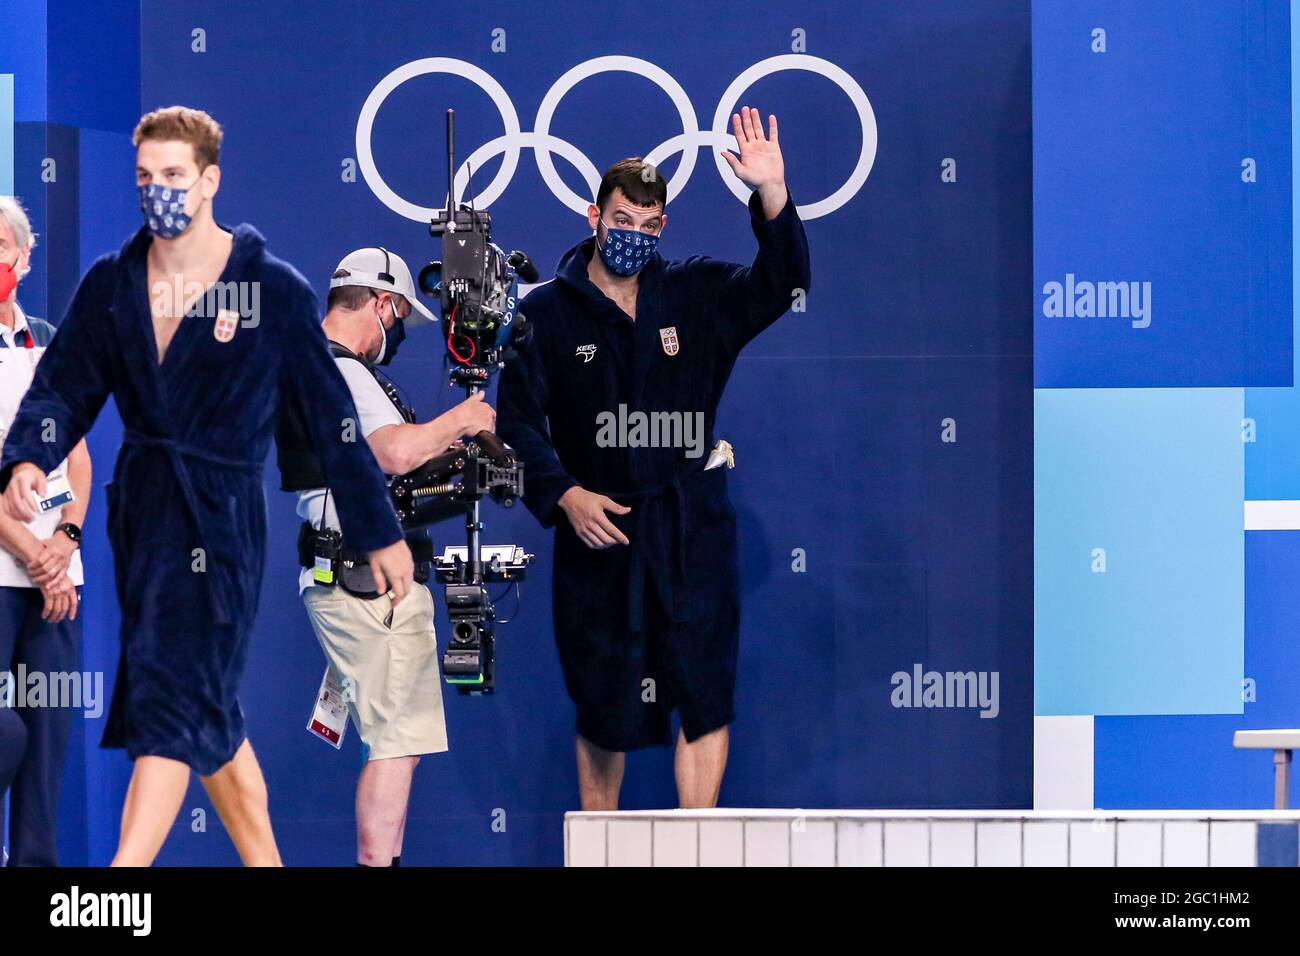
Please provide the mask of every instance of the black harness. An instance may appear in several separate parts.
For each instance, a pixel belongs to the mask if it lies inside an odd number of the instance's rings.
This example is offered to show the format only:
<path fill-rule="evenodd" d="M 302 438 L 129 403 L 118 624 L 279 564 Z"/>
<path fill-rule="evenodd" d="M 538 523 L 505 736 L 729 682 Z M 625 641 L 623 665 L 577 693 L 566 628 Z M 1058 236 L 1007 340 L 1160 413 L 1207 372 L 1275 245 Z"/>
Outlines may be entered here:
<path fill-rule="evenodd" d="M 324 487 L 329 495 L 328 481 L 306 425 L 304 412 L 295 399 L 282 404 L 276 438 L 277 464 L 281 473 L 281 490 L 293 492 Z M 416 423 L 414 410 L 404 403 L 395 385 L 377 372 L 369 362 L 341 344 L 331 341 L 328 346 L 335 357 L 356 360 L 367 369 L 406 423 Z M 416 580 L 425 584 L 429 578 L 432 546 L 427 530 L 406 531 L 404 536 L 416 562 Z M 300 564 L 304 567 L 314 567 L 316 552 L 316 539 L 320 529 L 313 528 L 310 522 L 304 521 L 299 536 L 298 547 Z M 338 551 L 343 562 L 369 570 L 366 554 L 350 550 L 344 540 Z"/>

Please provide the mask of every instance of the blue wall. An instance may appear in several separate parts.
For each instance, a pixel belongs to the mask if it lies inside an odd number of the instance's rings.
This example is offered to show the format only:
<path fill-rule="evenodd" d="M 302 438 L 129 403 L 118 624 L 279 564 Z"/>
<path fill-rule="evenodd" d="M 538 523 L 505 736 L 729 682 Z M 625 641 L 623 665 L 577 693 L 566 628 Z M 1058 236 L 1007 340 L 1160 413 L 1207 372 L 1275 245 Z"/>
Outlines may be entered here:
<path fill-rule="evenodd" d="M 1034 5 L 1034 270 L 1039 299 L 1035 325 L 1035 383 L 1039 388 L 1279 386 L 1291 385 L 1291 289 L 1290 68 L 1287 0 L 1218 0 L 1209 3 L 1039 0 Z M 1140 328 L 1121 318 L 1047 317 L 1041 307 L 1044 283 L 1064 280 L 1068 272 L 1081 281 L 1145 281 L 1153 286 L 1151 324 Z M 1243 160 L 1254 160 L 1256 180 L 1243 182 Z"/>
<path fill-rule="evenodd" d="M 1271 806 L 1269 753 L 1233 751 L 1234 729 L 1297 726 L 1300 692 L 1294 680 L 1296 530 L 1246 531 L 1244 501 L 1300 499 L 1293 279 L 1296 6 L 1284 0 L 1228 0 L 1207 4 L 1039 1 L 1034 4 L 1036 491 L 1036 713 L 1095 715 L 1094 804 L 1106 808 Z M 1047 283 L 1075 280 L 1150 282 L 1150 324 L 1119 317 L 1072 317 L 1047 314 Z"/>
<path fill-rule="evenodd" d="M 790 315 L 754 343 L 738 365 L 718 421 L 739 455 L 731 486 L 741 523 L 744 611 L 737 721 L 723 803 L 759 806 L 1026 807 L 1032 796 L 1032 479 L 1030 22 L 1028 2 L 834 3 L 800 10 L 716 3 L 664 4 L 647 25 L 633 25 L 596 2 L 566 3 L 563 16 L 537 4 L 469 2 L 450 8 L 398 0 L 367 3 L 364 29 L 355 2 L 145 2 L 140 7 L 139 104 L 112 79 L 99 106 L 76 99 L 87 86 L 50 66 L 50 116 L 79 130 L 81 214 L 77 263 L 118 244 L 133 226 L 127 117 L 175 101 L 210 110 L 226 127 L 219 219 L 252 222 L 324 292 L 329 271 L 348 249 L 381 242 L 416 264 L 437 254 L 422 226 L 389 210 L 362 180 L 344 182 L 362 102 L 388 71 L 420 57 L 449 56 L 480 66 L 503 86 L 527 132 L 547 89 L 573 65 L 618 53 L 652 61 L 680 84 L 704 129 L 732 78 L 806 37 L 806 53 L 843 69 L 871 100 L 879 144 L 867 181 L 837 209 L 807 222 L 817 280 L 806 313 Z M 497 697 L 447 700 L 452 752 L 425 760 L 418 771 L 404 857 L 415 863 L 560 863 L 562 811 L 576 806 L 571 707 L 564 693 L 549 629 L 550 538 L 521 510 L 489 513 L 486 541 L 518 541 L 540 556 L 518 616 L 501 630 Z M 273 819 L 288 863 L 347 864 L 352 858 L 352 797 L 359 757 L 354 733 L 338 755 L 303 730 L 324 663 L 295 592 L 293 505 L 269 467 L 271 553 L 242 701 L 271 792 Z M 502 131 L 489 97 L 458 76 L 422 76 L 399 87 L 377 114 L 372 142 L 379 171 L 398 193 L 424 206 L 442 202 L 441 111 L 456 106 L 461 155 Z M 791 189 L 801 205 L 827 197 L 851 176 L 863 139 L 849 98 L 822 75 L 784 71 L 756 81 L 742 101 L 779 115 Z M 562 99 L 550 131 L 583 152 L 596 167 L 649 150 L 682 129 L 669 98 L 644 78 L 612 73 L 586 79 Z M 663 253 L 749 260 L 754 250 L 743 207 L 719 179 L 706 149 L 671 206 Z M 528 250 L 545 270 L 586 233 L 585 223 L 550 192 L 528 147 L 493 210 L 499 243 Z M 902 708 L 892 705 L 892 674 L 924 670 L 998 672 L 1001 698 L 996 719 L 967 708 Z M 85 860 L 106 862 L 129 767 L 119 754 L 95 752 L 99 722 L 86 721 Z M 116 653 L 116 615 L 103 550 L 88 552 L 87 665 L 110 669 Z M 449 405 L 438 341 L 414 334 L 395 371 L 424 418 Z M 180 865 L 237 862 L 211 810 L 205 832 L 193 832 L 191 813 L 209 806 L 196 783 L 161 862 Z M 663 749 L 630 760 L 624 806 L 672 806 L 671 752 Z M 107 477 L 116 421 L 96 427 L 97 469 Z M 588 188 L 565 160 L 556 160 L 561 178 L 580 194 Z M 474 177 L 481 188 L 500 166 L 492 159 Z M 505 53 L 492 53 L 493 29 L 505 28 Z M 805 549 L 807 572 L 792 571 L 793 549 Z M 495 811 L 506 811 L 506 832 L 491 829 Z M 942 181 L 946 159 L 955 160 L 956 182 Z M 943 440 L 946 419 L 954 420 L 956 442 Z M 130 32 L 130 20 L 97 28 Z M 50 289 L 52 314 L 66 293 Z"/>

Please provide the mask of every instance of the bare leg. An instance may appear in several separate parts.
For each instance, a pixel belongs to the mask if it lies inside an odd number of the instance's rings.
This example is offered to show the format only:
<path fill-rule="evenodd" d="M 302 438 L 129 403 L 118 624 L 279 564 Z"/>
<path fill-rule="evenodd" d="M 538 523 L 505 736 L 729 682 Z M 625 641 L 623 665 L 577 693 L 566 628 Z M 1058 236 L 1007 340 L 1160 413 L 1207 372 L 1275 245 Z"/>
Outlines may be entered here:
<path fill-rule="evenodd" d="M 404 808 L 401 821 L 396 838 L 393 854 L 395 858 L 400 858 L 403 851 L 405 829 L 409 810 L 409 796 L 408 798 L 406 808 Z M 412 772 L 418 764 L 420 758 L 418 756 L 411 758 L 415 761 L 412 767 Z"/>
<path fill-rule="evenodd" d="M 143 756 L 136 759 L 123 808 L 119 844 L 111 866 L 150 866 L 161 848 L 178 814 L 189 784 L 190 768 L 183 762 L 159 756 Z"/>
<path fill-rule="evenodd" d="M 269 819 L 267 790 L 263 776 L 250 743 L 246 738 L 233 758 L 213 774 L 201 779 L 245 866 L 283 866 Z"/>
<path fill-rule="evenodd" d="M 404 813 L 402 819 L 397 835 L 393 856 L 398 858 L 402 855 L 404 839 L 404 835 L 407 818 L 407 813 Z M 408 813 L 409 811 L 409 802 L 408 804 Z"/>
<path fill-rule="evenodd" d="M 680 806 L 684 808 L 711 808 L 717 805 L 722 780 L 725 770 L 729 747 L 729 730 L 725 726 L 687 743 L 683 733 L 679 732 L 674 763 Z"/>
<path fill-rule="evenodd" d="M 373 867 L 390 867 L 394 856 L 400 856 L 413 772 L 420 759 L 415 756 L 369 760 L 362 771 L 357 786 L 356 807 L 358 835 L 357 862 Z"/>
<path fill-rule="evenodd" d="M 625 763 L 625 753 L 606 751 L 578 735 L 576 739 L 577 765 L 581 807 L 583 811 L 617 810 Z"/>

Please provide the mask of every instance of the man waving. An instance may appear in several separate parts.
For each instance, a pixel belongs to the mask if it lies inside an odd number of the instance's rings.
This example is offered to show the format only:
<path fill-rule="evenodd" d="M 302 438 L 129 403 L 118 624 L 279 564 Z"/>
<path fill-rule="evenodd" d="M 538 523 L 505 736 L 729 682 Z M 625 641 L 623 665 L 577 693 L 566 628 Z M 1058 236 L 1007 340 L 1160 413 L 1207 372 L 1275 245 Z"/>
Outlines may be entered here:
<path fill-rule="evenodd" d="M 564 254 L 553 281 L 534 290 L 521 306 L 536 330 L 532 348 L 502 374 L 498 430 L 527 466 L 526 504 L 545 526 L 556 526 L 553 584 L 554 629 L 567 687 L 577 707 L 577 765 L 582 809 L 616 809 L 626 751 L 671 742 L 670 714 L 676 709 L 680 721 L 675 764 L 679 801 L 684 808 L 716 806 L 727 756 L 739 634 L 739 577 L 734 510 L 726 495 L 726 468 L 710 467 L 703 451 L 713 445 L 717 406 L 741 348 L 781 316 L 811 284 L 807 240 L 786 183 L 775 115 L 765 131 L 758 111 L 744 107 L 732 120 L 739 156 L 723 153 L 736 176 L 754 190 L 748 208 L 759 251 L 748 267 L 697 255 L 677 262 L 657 252 L 666 222 L 666 186 L 653 167 L 636 158 L 621 161 L 605 172 L 587 220 L 594 233 Z"/>

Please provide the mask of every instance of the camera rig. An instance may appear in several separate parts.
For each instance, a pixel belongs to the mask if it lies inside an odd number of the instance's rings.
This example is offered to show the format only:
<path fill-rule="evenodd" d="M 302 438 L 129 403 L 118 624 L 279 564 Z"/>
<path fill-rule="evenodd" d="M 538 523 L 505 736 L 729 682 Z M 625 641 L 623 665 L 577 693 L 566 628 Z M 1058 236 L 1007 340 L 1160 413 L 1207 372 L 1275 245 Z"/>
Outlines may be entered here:
<path fill-rule="evenodd" d="M 524 469 L 512 450 L 492 432 L 483 431 L 462 447 L 456 447 L 390 482 L 390 495 L 404 528 L 415 530 L 463 513 L 467 540 L 465 549 L 449 548 L 433 560 L 433 568 L 444 589 L 452 633 L 442 659 L 443 678 L 463 694 L 490 694 L 495 690 L 495 609 L 487 589 L 489 583 L 522 581 L 533 555 L 514 545 L 486 548 L 481 545 L 480 503 L 484 497 L 510 508 L 524 492 Z M 466 390 L 469 396 L 487 388 L 492 375 L 529 343 L 530 331 L 517 306 L 517 281 L 536 282 L 539 274 L 528 256 L 517 250 L 506 254 L 491 241 L 491 213 L 455 201 L 454 110 L 447 109 L 448 203 L 430 221 L 430 235 L 442 239 L 442 258 L 426 264 L 418 275 L 423 293 L 439 299 L 443 334 L 450 363 L 449 384 Z"/>

